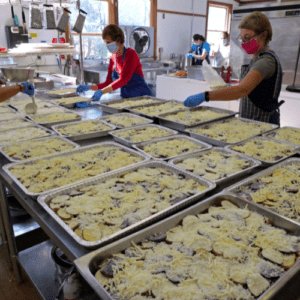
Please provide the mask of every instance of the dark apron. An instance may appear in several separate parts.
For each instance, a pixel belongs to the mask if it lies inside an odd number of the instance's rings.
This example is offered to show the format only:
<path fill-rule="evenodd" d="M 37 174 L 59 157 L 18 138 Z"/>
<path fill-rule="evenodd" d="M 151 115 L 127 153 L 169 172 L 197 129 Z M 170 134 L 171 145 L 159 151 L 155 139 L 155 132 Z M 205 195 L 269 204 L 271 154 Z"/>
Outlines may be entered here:
<path fill-rule="evenodd" d="M 134 73 L 130 80 L 129 81 L 125 86 L 121 87 L 121 97 L 124 98 L 130 98 L 142 96 L 154 96 L 150 88 L 143 77 L 141 75 Z M 117 81 L 115 80 L 119 79 L 119 74 L 116 70 L 117 58 L 115 58 L 115 63 L 113 71 L 111 77 L 112 81 Z M 123 64 L 124 62 L 126 49 L 124 46 L 123 57 Z"/>

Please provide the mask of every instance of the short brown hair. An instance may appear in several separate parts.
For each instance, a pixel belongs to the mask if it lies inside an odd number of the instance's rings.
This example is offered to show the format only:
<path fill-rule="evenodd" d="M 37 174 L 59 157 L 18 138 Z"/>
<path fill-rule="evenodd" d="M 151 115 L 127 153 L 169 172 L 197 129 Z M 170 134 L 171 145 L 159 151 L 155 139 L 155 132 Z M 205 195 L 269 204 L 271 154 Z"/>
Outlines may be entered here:
<path fill-rule="evenodd" d="M 245 17 L 243 19 L 239 25 L 239 28 L 252 30 L 258 35 L 264 32 L 265 31 L 267 31 L 267 36 L 265 41 L 266 45 L 272 40 L 272 28 L 269 20 L 266 16 L 266 15 L 260 12 L 256 11 L 257 12 L 253 12 Z"/>
<path fill-rule="evenodd" d="M 104 40 L 107 36 L 110 36 L 113 41 L 115 41 L 119 40 L 120 43 L 123 44 L 125 40 L 125 38 L 124 34 L 122 30 L 119 26 L 112 24 L 107 26 L 106 26 L 103 31 L 102 36 Z"/>

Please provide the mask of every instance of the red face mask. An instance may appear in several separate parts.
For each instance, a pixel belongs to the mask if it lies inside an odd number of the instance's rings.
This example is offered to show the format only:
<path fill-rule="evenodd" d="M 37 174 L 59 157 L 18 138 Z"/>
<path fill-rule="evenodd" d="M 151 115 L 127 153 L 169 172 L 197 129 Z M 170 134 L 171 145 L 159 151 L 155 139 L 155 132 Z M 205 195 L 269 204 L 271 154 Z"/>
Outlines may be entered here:
<path fill-rule="evenodd" d="M 255 52 L 259 49 L 260 45 L 256 42 L 256 39 L 252 39 L 250 42 L 246 43 L 241 43 L 241 45 L 244 50 L 247 54 L 252 54 L 257 53 Z"/>

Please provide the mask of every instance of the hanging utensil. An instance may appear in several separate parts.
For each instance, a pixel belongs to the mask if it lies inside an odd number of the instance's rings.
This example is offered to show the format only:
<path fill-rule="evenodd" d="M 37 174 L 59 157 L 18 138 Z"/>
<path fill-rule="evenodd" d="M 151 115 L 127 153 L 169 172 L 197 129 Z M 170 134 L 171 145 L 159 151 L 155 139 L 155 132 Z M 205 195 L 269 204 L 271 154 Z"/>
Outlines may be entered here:
<path fill-rule="evenodd" d="M 28 32 L 26 22 L 25 16 L 24 9 L 22 5 L 21 0 L 20 1 L 21 8 L 22 10 L 22 14 L 23 28 L 23 32 L 22 36 L 28 36 Z"/>
<path fill-rule="evenodd" d="M 72 30 L 78 33 L 81 33 L 83 29 L 84 24 L 87 14 L 88 13 L 81 9 L 80 8 L 74 27 L 73 26 Z"/>
<path fill-rule="evenodd" d="M 13 33 L 17 34 L 19 33 L 19 29 L 16 25 L 16 23 L 14 11 L 13 6 L 10 0 L 9 1 L 9 2 L 11 6 L 11 12 L 13 20 L 13 27 L 11 27 L 12 34 Z"/>
<path fill-rule="evenodd" d="M 63 8 L 63 10 L 61 14 L 60 18 L 58 22 L 58 24 L 56 28 L 59 32 L 65 32 L 67 28 L 70 16 L 68 15 L 71 14 L 71 10 L 70 12 L 67 8 Z"/>

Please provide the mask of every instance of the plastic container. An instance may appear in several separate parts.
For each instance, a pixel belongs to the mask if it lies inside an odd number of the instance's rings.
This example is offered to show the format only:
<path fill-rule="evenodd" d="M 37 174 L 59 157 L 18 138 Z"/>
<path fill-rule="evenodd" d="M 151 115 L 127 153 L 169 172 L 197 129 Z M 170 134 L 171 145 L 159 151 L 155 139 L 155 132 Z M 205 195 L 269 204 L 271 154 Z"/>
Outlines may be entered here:
<path fill-rule="evenodd" d="M 214 70 L 212 66 L 210 65 L 204 60 L 202 66 L 202 72 L 205 80 L 209 85 L 209 86 L 212 90 L 216 90 L 222 88 L 227 87 L 227 85 L 222 78 L 217 72 L 218 71 Z"/>

